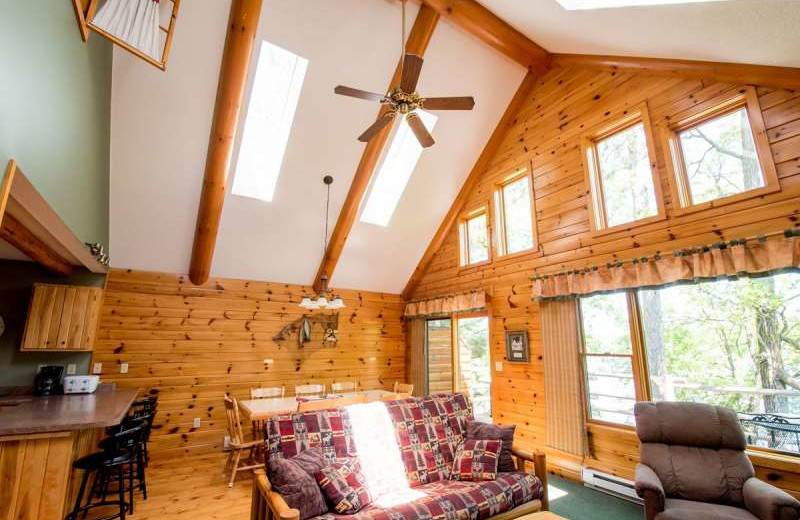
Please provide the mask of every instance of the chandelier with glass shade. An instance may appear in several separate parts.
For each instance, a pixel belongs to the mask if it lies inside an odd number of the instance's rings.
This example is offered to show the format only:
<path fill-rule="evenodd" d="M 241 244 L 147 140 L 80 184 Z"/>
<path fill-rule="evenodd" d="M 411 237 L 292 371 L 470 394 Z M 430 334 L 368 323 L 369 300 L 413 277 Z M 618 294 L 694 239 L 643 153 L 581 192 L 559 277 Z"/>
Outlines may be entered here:
<path fill-rule="evenodd" d="M 298 306 L 308 310 L 337 310 L 345 307 L 343 300 L 338 294 L 335 294 L 329 289 L 328 284 L 329 279 L 327 273 L 323 272 L 320 278 L 320 285 L 319 290 L 315 296 L 304 295 Z M 323 249 L 327 255 L 330 196 L 330 187 L 333 181 L 333 176 L 327 175 L 322 179 L 327 188 L 325 215 L 325 220 Z"/>

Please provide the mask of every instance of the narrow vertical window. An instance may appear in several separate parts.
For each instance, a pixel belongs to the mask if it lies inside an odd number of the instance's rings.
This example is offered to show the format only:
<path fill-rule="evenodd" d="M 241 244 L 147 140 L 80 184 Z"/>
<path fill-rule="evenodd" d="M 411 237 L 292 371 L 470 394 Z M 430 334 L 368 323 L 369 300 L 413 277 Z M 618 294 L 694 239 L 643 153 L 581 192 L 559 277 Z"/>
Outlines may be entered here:
<path fill-rule="evenodd" d="M 536 245 L 536 240 L 534 228 L 534 217 L 533 198 L 530 174 L 526 170 L 520 175 L 516 175 L 498 185 L 495 190 L 495 216 L 498 229 L 497 238 L 497 251 L 500 256 L 535 249 Z"/>
<path fill-rule="evenodd" d="M 470 213 L 463 217 L 459 226 L 460 256 L 460 264 L 464 266 L 487 262 L 490 257 L 488 223 L 488 216 L 485 206 Z"/>

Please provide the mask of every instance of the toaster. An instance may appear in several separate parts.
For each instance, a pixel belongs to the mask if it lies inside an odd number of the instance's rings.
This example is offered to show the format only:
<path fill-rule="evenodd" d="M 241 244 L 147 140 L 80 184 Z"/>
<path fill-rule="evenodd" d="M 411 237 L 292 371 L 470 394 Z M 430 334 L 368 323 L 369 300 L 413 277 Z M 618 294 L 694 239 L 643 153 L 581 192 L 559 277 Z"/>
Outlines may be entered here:
<path fill-rule="evenodd" d="M 64 394 L 72 394 L 91 393 L 95 392 L 99 384 L 100 378 L 96 375 L 80 375 L 78 376 L 66 376 L 63 380 L 63 388 Z"/>

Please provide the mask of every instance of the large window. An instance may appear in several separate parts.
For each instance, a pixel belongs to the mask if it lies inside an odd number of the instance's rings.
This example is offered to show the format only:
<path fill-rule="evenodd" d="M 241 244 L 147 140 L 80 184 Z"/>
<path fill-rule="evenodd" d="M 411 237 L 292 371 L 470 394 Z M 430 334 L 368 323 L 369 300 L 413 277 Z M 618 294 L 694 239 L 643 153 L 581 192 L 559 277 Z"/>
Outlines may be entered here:
<path fill-rule="evenodd" d="M 664 214 L 654 162 L 654 154 L 646 106 L 642 106 L 639 110 L 612 124 L 585 134 L 583 140 L 587 181 L 592 198 L 593 210 L 590 214 L 593 228 L 596 232 L 612 229 L 631 223 L 658 218 Z"/>
<path fill-rule="evenodd" d="M 430 320 L 426 321 L 426 347 L 427 369 L 427 386 L 426 393 L 431 394 L 452 392 L 454 387 L 453 340 L 453 320 L 449 318 Z"/>
<path fill-rule="evenodd" d="M 485 207 L 481 207 L 465 215 L 461 220 L 459 225 L 460 265 L 465 266 L 487 262 L 490 258 L 488 222 L 488 214 Z"/>
<path fill-rule="evenodd" d="M 648 290 L 590 297 L 581 299 L 590 419 L 632 425 L 632 399 L 700 402 L 728 407 L 737 411 L 749 444 L 790 453 L 800 453 L 800 274 L 787 273 L 761 278 L 713 281 Z"/>
<path fill-rule="evenodd" d="M 457 379 L 459 390 L 467 391 L 471 398 L 475 417 L 486 420 L 491 418 L 491 374 L 489 344 L 489 319 L 486 315 L 476 317 L 461 317 L 457 319 L 458 370 Z"/>
<path fill-rule="evenodd" d="M 533 207 L 533 199 L 531 177 L 527 169 L 517 173 L 496 186 L 495 193 L 495 220 L 497 228 L 497 254 L 502 255 L 508 255 L 534 249 L 536 245 L 535 241 Z"/>
<path fill-rule="evenodd" d="M 700 110 L 672 123 L 669 128 L 668 140 L 673 176 L 673 188 L 679 204 L 679 209 L 701 209 L 709 206 L 716 201 L 734 201 L 746 196 L 759 195 L 778 188 L 777 177 L 768 141 L 764 133 L 764 124 L 755 90 L 747 89 L 742 93 L 728 94 L 710 108 Z"/>

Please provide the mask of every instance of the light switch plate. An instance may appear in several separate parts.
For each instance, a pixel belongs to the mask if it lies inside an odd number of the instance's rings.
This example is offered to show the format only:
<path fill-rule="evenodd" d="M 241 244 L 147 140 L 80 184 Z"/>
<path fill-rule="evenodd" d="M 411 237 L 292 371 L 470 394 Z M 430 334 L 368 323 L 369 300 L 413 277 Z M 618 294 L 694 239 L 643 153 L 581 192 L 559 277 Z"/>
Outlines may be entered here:
<path fill-rule="evenodd" d="M 67 375 L 75 375 L 77 369 L 76 364 L 72 363 L 71 363 L 67 365 L 66 372 Z"/>
<path fill-rule="evenodd" d="M 193 427 L 195 428 L 199 428 L 201 425 L 201 418 L 197 417 L 193 419 Z"/>
<path fill-rule="evenodd" d="M 101 374 L 102 372 L 102 363 L 94 363 L 93 366 L 93 374 Z"/>
<path fill-rule="evenodd" d="M 120 366 L 120 372 L 121 374 L 125 374 L 128 373 L 128 363 L 122 363 Z"/>
<path fill-rule="evenodd" d="M 495 365 L 495 370 L 498 372 L 502 372 L 503 370 L 503 362 L 496 362 Z"/>

